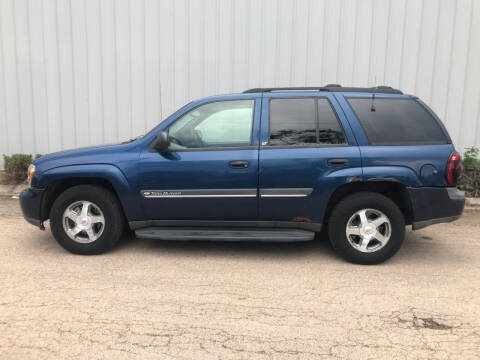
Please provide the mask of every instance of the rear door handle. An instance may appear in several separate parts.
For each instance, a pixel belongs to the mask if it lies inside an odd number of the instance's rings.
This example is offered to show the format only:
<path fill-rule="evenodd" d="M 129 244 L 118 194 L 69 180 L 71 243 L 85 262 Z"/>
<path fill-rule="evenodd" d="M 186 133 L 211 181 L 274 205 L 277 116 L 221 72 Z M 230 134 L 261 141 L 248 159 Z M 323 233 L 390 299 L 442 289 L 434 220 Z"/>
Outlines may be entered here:
<path fill-rule="evenodd" d="M 328 159 L 327 163 L 329 166 L 338 167 L 347 166 L 349 165 L 349 161 L 348 159 L 332 158 L 333 159 Z"/>
<path fill-rule="evenodd" d="M 249 164 L 249 162 L 247 161 L 240 160 L 238 161 L 231 161 L 229 162 L 229 166 L 234 169 L 241 169 L 248 168 Z"/>

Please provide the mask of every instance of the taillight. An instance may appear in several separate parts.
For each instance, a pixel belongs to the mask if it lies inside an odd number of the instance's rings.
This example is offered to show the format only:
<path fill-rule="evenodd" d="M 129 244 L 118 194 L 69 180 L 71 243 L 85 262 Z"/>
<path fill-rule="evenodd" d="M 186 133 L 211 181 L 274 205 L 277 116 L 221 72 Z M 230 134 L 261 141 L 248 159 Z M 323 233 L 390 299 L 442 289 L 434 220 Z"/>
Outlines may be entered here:
<path fill-rule="evenodd" d="M 446 177 L 447 185 L 450 186 L 456 186 L 457 182 L 462 170 L 461 161 L 461 155 L 457 152 L 453 152 L 450 156 L 449 160 L 448 160 L 446 172 Z"/>

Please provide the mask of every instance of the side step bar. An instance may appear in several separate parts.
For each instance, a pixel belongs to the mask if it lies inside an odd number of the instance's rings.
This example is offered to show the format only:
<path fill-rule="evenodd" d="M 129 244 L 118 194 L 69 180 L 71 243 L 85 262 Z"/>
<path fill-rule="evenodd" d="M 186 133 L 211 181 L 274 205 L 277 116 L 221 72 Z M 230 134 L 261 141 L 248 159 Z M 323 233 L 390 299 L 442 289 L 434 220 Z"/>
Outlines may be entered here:
<path fill-rule="evenodd" d="M 171 240 L 178 241 L 198 240 L 207 241 L 251 241 L 274 242 L 293 242 L 310 241 L 314 239 L 315 233 L 311 231 L 296 229 L 242 228 L 212 228 L 158 227 L 149 227 L 136 230 L 135 234 L 137 238 L 146 239 Z"/>

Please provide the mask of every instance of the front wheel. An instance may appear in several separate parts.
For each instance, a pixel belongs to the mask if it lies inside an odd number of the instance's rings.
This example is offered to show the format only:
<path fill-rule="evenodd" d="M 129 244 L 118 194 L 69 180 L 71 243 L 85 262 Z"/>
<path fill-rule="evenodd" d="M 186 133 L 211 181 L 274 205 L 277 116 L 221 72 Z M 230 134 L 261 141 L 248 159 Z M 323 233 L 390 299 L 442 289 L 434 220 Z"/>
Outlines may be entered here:
<path fill-rule="evenodd" d="M 50 213 L 50 220 L 51 230 L 58 243 L 67 250 L 76 254 L 98 254 L 106 251 L 115 245 L 121 236 L 124 228 L 124 220 L 120 205 L 114 194 L 103 188 L 90 185 L 79 185 L 66 190 L 54 201 Z"/>
<path fill-rule="evenodd" d="M 340 201 L 334 208 L 329 219 L 328 229 L 330 242 L 335 251 L 350 262 L 361 264 L 377 264 L 383 262 L 391 257 L 398 251 L 402 244 L 405 236 L 405 220 L 403 214 L 394 202 L 381 194 L 369 192 L 363 192 L 348 196 Z"/>

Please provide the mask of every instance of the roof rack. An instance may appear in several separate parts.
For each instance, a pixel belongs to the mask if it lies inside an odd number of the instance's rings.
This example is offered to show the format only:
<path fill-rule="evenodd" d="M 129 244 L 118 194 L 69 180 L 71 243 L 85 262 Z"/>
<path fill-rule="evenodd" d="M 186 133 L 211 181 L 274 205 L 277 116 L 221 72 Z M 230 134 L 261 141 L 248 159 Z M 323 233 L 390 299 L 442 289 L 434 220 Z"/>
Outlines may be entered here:
<path fill-rule="evenodd" d="M 403 92 L 397 89 L 387 86 L 379 86 L 367 88 L 368 87 L 343 87 L 337 84 L 329 84 L 323 87 L 288 87 L 266 88 L 255 88 L 244 91 L 243 93 L 273 92 L 290 91 L 315 91 L 338 92 L 350 92 L 373 93 L 400 94 L 403 94 Z"/>

